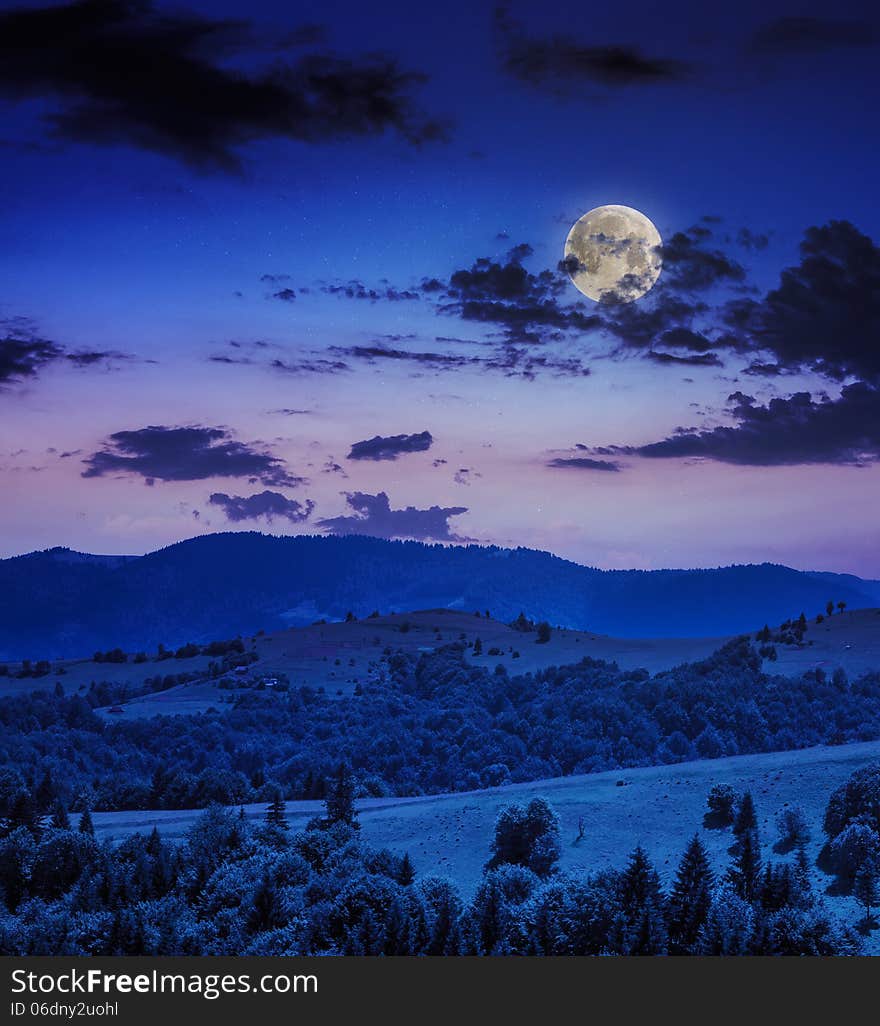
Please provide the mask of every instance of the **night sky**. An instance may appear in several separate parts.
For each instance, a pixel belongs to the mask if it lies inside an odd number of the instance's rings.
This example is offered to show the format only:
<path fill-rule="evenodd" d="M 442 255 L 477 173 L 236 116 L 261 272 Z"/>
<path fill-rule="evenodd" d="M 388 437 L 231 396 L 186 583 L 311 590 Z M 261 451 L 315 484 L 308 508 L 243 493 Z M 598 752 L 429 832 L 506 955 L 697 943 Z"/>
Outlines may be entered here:
<path fill-rule="evenodd" d="M 474 4 L 244 2 L 12 4 L 0 9 L 0 557 L 60 544 L 91 552 L 140 553 L 196 534 L 233 529 L 294 533 L 330 532 L 530 546 L 600 567 L 708 566 L 761 561 L 880 577 L 880 207 L 877 196 L 880 29 L 868 3 L 639 3 Z M 593 303 L 574 288 L 560 263 L 567 230 L 587 209 L 625 203 L 648 215 L 662 234 L 663 273 L 653 291 L 631 304 Z"/>

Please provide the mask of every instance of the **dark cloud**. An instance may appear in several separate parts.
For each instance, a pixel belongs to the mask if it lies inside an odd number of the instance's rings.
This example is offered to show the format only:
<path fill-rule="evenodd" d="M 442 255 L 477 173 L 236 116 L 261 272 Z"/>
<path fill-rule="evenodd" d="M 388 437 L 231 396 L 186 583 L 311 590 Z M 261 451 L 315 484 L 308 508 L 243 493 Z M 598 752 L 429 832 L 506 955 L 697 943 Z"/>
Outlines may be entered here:
<path fill-rule="evenodd" d="M 627 348 L 642 349 L 649 348 L 661 341 L 668 346 L 679 346 L 691 351 L 701 351 L 711 347 L 712 343 L 705 333 L 692 327 L 695 320 L 709 313 L 710 307 L 704 302 L 678 296 L 664 286 L 658 285 L 655 289 L 656 294 L 643 302 L 609 306 L 604 312 L 603 328 Z"/>
<path fill-rule="evenodd" d="M 784 369 L 809 369 L 837 381 L 852 377 L 880 384 L 880 247 L 847 221 L 834 221 L 821 227 L 809 227 L 800 246 L 800 263 L 782 271 L 779 285 L 760 300 L 741 300 L 727 305 L 726 318 L 731 330 L 748 338 L 754 347 L 771 353 Z"/>
<path fill-rule="evenodd" d="M 320 358 L 290 359 L 274 358 L 266 365 L 273 371 L 296 376 L 310 374 L 333 374 L 348 371 L 349 367 L 343 360 Z"/>
<path fill-rule="evenodd" d="M 323 465 L 322 470 L 323 473 L 332 474 L 338 474 L 345 478 L 348 477 L 343 467 L 331 457 L 328 457 Z"/>
<path fill-rule="evenodd" d="M 79 350 L 65 352 L 65 359 L 76 367 L 84 368 L 100 364 L 110 364 L 120 361 L 128 361 L 133 359 L 132 355 L 112 350 Z"/>
<path fill-rule="evenodd" d="M 805 16 L 792 16 L 777 19 L 761 27 L 751 38 L 751 49 L 758 52 L 777 54 L 796 53 L 810 53 L 845 48 L 862 48 L 874 46 L 878 39 L 876 27 L 867 21 L 847 21 Z"/>
<path fill-rule="evenodd" d="M 239 477 L 273 486 L 296 486 L 304 481 L 288 472 L 283 461 L 261 446 L 235 441 L 228 430 L 220 427 L 188 426 L 181 427 L 150 426 L 139 429 L 120 431 L 111 435 L 102 449 L 92 454 L 83 461 L 87 469 L 82 472 L 83 477 L 90 478 L 124 474 L 141 476 L 149 485 L 156 481 L 188 481 L 219 477 Z"/>
<path fill-rule="evenodd" d="M 746 277 L 745 269 L 720 249 L 711 247 L 710 240 L 713 233 L 708 229 L 700 225 L 675 233 L 660 246 L 663 263 L 662 272 L 665 286 L 678 291 L 689 292 L 704 291 L 720 284 L 739 283 L 744 282 Z"/>
<path fill-rule="evenodd" d="M 353 443 L 347 458 L 351 460 L 365 460 L 378 461 L 395 460 L 401 455 L 410 453 L 427 451 L 433 443 L 433 438 L 430 432 L 426 430 L 421 432 L 412 434 L 402 434 L 385 437 L 377 435 L 370 439 L 360 441 Z"/>
<path fill-rule="evenodd" d="M 621 468 L 620 464 L 615 461 L 602 460 L 586 457 L 556 457 L 547 463 L 548 467 L 554 468 L 609 472 L 618 472 Z"/>
<path fill-rule="evenodd" d="M 522 263 L 534 253 L 530 245 L 522 243 L 512 247 L 502 259 L 479 258 L 468 267 L 453 271 L 447 279 L 423 278 L 418 284 L 401 287 L 384 281 L 374 288 L 358 280 L 319 284 L 323 292 L 349 299 L 393 303 L 423 299 L 431 303 L 437 313 L 496 327 L 508 343 L 533 343 L 560 339 L 566 332 L 581 332 L 599 326 L 601 321 L 598 315 L 587 314 L 584 302 L 563 303 L 559 301 L 571 284 L 559 268 L 532 273 Z"/>
<path fill-rule="evenodd" d="M 655 458 L 705 458 L 732 464 L 759 466 L 817 464 L 866 465 L 880 460 L 880 390 L 861 382 L 843 387 L 839 398 L 815 398 L 805 391 L 786 398 L 776 398 L 760 406 L 753 397 L 737 392 L 730 396 L 735 426 L 719 426 L 708 430 L 680 429 L 661 441 L 638 447 L 610 447 L 603 451 Z"/>
<path fill-rule="evenodd" d="M 645 353 L 646 358 L 658 364 L 694 366 L 723 366 L 722 362 L 715 353 L 705 353 L 683 356 L 660 351 L 650 350 Z"/>
<path fill-rule="evenodd" d="M 632 350 L 642 350 L 647 358 L 656 362 L 719 365 L 719 357 L 709 355 L 712 350 L 747 348 L 743 333 L 734 331 L 727 322 L 720 319 L 708 298 L 720 290 L 734 290 L 737 294 L 744 288 L 747 278 L 745 268 L 719 246 L 714 229 L 715 222 L 705 217 L 701 222 L 674 234 L 662 245 L 663 268 L 659 281 L 639 303 L 602 303 L 603 327 L 619 344 L 621 353 Z M 693 358 L 693 353 L 704 354 L 700 359 Z M 664 353 L 664 349 L 681 352 Z"/>
<path fill-rule="evenodd" d="M 276 373 L 293 376 L 314 375 L 328 375 L 348 371 L 349 367 L 344 361 L 323 356 L 291 357 L 279 356 L 267 358 L 265 354 L 258 352 L 253 356 L 242 351 L 234 354 L 218 353 L 207 356 L 208 362 L 232 366 L 253 366 Z M 256 349 L 266 349 L 266 343 L 253 343 Z M 238 346 L 237 342 L 229 345 Z"/>
<path fill-rule="evenodd" d="M 219 492 L 210 495 L 209 503 L 222 509 L 227 519 L 232 522 L 263 519 L 269 524 L 275 519 L 282 519 L 294 523 L 301 523 L 310 517 L 315 507 L 313 500 L 307 500 L 303 503 L 286 497 L 281 493 L 268 490 L 247 496 L 237 496 Z"/>
<path fill-rule="evenodd" d="M 122 142 L 163 153 L 204 169 L 231 171 L 239 170 L 238 148 L 253 140 L 280 137 L 307 142 L 379 134 L 391 129 L 413 145 L 443 137 L 444 129 L 419 111 L 411 95 L 424 76 L 401 70 L 393 58 L 376 56 L 351 61 L 323 54 L 302 56 L 293 63 L 275 63 L 265 70 L 250 71 L 228 65 L 228 58 L 257 55 L 261 47 L 247 23 L 158 10 L 147 0 L 83 0 L 59 6 L 11 9 L 0 15 L 0 93 L 14 100 L 33 98 L 55 104 L 46 121 L 54 137 L 101 144 Z"/>
<path fill-rule="evenodd" d="M 783 371 L 779 364 L 755 361 L 743 369 L 742 373 L 748 375 L 762 377 L 775 377 L 781 375 Z"/>
<path fill-rule="evenodd" d="M 403 350 L 387 346 L 372 345 L 368 346 L 332 347 L 331 351 L 350 358 L 372 363 L 386 360 L 396 362 L 420 364 L 435 369 L 443 369 L 469 366 L 478 363 L 478 358 L 455 354 Z"/>
<path fill-rule="evenodd" d="M 42 369 L 53 363 L 64 362 L 81 369 L 101 364 L 110 364 L 133 359 L 130 355 L 113 350 L 69 350 L 55 342 L 38 336 L 32 322 L 25 318 L 13 318 L 0 323 L 0 331 L 6 330 L 8 334 L 0 338 L 0 387 L 37 377 Z"/>
<path fill-rule="evenodd" d="M 457 316 L 463 320 L 498 326 L 510 342 L 543 342 L 560 338 L 567 332 L 585 332 L 599 327 L 602 322 L 598 314 L 587 313 L 584 302 L 564 303 L 559 300 L 570 287 L 568 277 L 560 268 L 533 273 L 523 266 L 523 261 L 533 253 L 529 244 L 520 244 L 511 248 L 503 259 L 479 258 L 469 267 L 454 271 L 445 283 L 430 282 L 431 291 L 442 293 L 437 298 L 437 312 Z"/>
<path fill-rule="evenodd" d="M 610 87 L 667 84 L 683 81 L 691 75 L 692 67 L 684 61 L 643 54 L 637 47 L 630 45 L 591 45 L 575 40 L 569 35 L 557 35 L 541 38 L 529 35 L 509 17 L 506 6 L 502 5 L 496 12 L 496 26 L 502 65 L 507 72 L 520 80 L 536 86 L 548 86 L 557 90 L 566 90 L 574 94 L 582 89 L 586 81 Z"/>
<path fill-rule="evenodd" d="M 320 283 L 320 290 L 325 293 L 350 299 L 365 300 L 373 303 L 381 301 L 394 302 L 417 300 L 421 298 L 420 292 L 414 289 L 402 289 L 394 287 L 386 282 L 382 282 L 379 287 L 369 287 L 364 282 L 357 280 L 350 280 L 346 282 Z"/>
<path fill-rule="evenodd" d="M 542 373 L 558 376 L 589 376 L 590 368 L 584 365 L 580 358 L 548 352 L 537 353 L 528 347 L 505 344 L 493 347 L 490 355 L 465 355 L 461 353 L 444 353 L 433 351 L 404 350 L 385 346 L 371 346 L 333 347 L 332 351 L 349 359 L 375 364 L 387 360 L 405 365 L 412 364 L 433 372 L 469 368 L 498 373 L 508 377 L 534 380 Z"/>
<path fill-rule="evenodd" d="M 273 293 L 273 297 L 284 302 L 293 302 L 296 298 L 296 294 L 295 290 L 289 287 L 285 287 Z"/>
<path fill-rule="evenodd" d="M 426 541 L 463 541 L 467 540 L 452 533 L 449 522 L 451 518 L 469 512 L 467 507 L 445 507 L 433 506 L 427 509 L 420 509 L 411 506 L 395 510 L 391 509 L 389 499 L 385 491 L 374 495 L 358 492 L 346 494 L 347 503 L 354 515 L 319 520 L 317 525 L 336 535 L 365 535 L 388 539 L 402 538 Z"/>
<path fill-rule="evenodd" d="M 44 366 L 62 357 L 64 350 L 57 344 L 46 339 L 32 338 L 5 337 L 0 339 L 0 387 L 6 384 L 19 382 L 26 379 L 35 377 Z"/>

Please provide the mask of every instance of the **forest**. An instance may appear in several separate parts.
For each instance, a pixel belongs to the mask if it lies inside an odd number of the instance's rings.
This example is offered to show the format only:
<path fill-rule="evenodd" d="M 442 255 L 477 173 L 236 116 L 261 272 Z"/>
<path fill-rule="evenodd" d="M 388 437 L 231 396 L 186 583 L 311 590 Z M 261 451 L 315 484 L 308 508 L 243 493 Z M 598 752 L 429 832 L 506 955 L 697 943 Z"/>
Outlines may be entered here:
<path fill-rule="evenodd" d="M 780 837 L 793 859 L 769 858 L 751 794 L 734 795 L 722 785 L 707 796 L 709 814 L 724 820 L 715 826 L 731 830 L 730 864 L 713 868 L 698 834 L 683 844 L 677 871 L 665 887 L 643 848 L 635 847 L 624 865 L 580 878 L 557 872 L 561 840 L 556 813 L 543 798 L 504 808 L 497 820 L 482 879 L 473 895 L 464 897 L 448 879 L 419 873 L 409 856 L 370 848 L 361 840 L 354 798 L 356 783 L 344 765 L 329 783 L 324 812 L 299 832 L 291 833 L 280 797 L 268 804 L 264 822 L 254 828 L 235 812 L 213 805 L 195 822 L 181 845 L 168 844 L 155 829 L 149 836 L 137 834 L 118 844 L 97 842 L 87 809 L 75 826 L 60 806 L 49 823 L 15 827 L 0 842 L 0 876 L 4 911 L 0 912 L 0 955 L 303 955 L 857 955 L 880 897 L 880 763 L 859 771 L 830 797 L 825 820 L 829 865 L 865 910 L 856 928 L 831 917 L 811 882 L 803 829 L 795 810 L 780 822 Z"/>
<path fill-rule="evenodd" d="M 110 700 L 105 686 L 65 696 L 63 686 L 0 700 L 0 820 L 16 826 L 50 813 L 58 802 L 71 811 L 196 808 L 271 800 L 277 792 L 286 798 L 324 798 L 326 782 L 342 759 L 354 770 L 361 796 L 410 795 L 468 790 L 580 773 L 873 739 L 880 735 L 880 673 L 870 672 L 850 681 L 840 669 L 828 676 L 820 667 L 794 679 L 766 674 L 753 644 L 743 637 L 726 645 L 710 658 L 651 676 L 644 671 L 622 671 L 615 665 L 587 659 L 575 665 L 511 676 L 500 666 L 494 672 L 467 664 L 460 643 L 418 656 L 387 649 L 378 678 L 341 697 L 304 687 L 275 694 L 270 702 L 256 692 L 243 692 L 231 706 L 195 715 L 110 722 L 93 711 Z"/>
<path fill-rule="evenodd" d="M 472 545 L 445 545 L 354 536 L 273 536 L 244 531 L 195 537 L 141 557 L 102 557 L 55 549 L 0 560 L 0 661 L 77 658 L 98 648 L 153 651 L 160 642 L 174 648 L 185 643 L 309 624 L 317 618 L 340 619 L 350 610 L 360 617 L 377 608 L 384 611 L 438 608 L 490 609 L 497 618 L 509 621 L 520 611 L 552 623 L 622 637 L 725 636 L 751 630 L 755 624 L 780 622 L 794 610 L 822 608 L 830 593 L 854 610 L 880 605 L 880 583 L 843 575 L 812 574 L 769 563 L 701 570 L 605 571 L 579 565 L 538 550 Z"/>

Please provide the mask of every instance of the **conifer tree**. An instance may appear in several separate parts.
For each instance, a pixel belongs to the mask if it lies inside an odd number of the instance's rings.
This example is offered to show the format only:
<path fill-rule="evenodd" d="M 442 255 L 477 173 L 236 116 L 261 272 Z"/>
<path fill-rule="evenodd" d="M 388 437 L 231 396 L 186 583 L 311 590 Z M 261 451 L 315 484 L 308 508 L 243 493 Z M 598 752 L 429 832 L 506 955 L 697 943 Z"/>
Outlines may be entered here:
<path fill-rule="evenodd" d="M 22 789 L 15 796 L 11 804 L 8 817 L 7 831 L 11 832 L 16 829 L 22 827 L 30 831 L 35 837 L 39 835 L 41 818 L 36 804 L 30 791 Z"/>
<path fill-rule="evenodd" d="M 665 952 L 667 940 L 664 901 L 659 876 L 643 848 L 639 844 L 630 856 L 629 862 L 620 879 L 620 896 L 627 927 L 623 943 L 625 954 L 644 955 L 661 954 Z"/>
<path fill-rule="evenodd" d="M 281 830 L 287 830 L 288 826 L 288 821 L 286 815 L 286 806 L 280 790 L 276 790 L 273 798 L 266 810 L 266 821 L 267 825 L 273 828 Z"/>
<path fill-rule="evenodd" d="M 328 825 L 343 823 L 357 828 L 355 801 L 356 785 L 350 770 L 345 764 L 341 764 L 325 801 L 326 817 Z"/>
<path fill-rule="evenodd" d="M 865 910 L 864 922 L 866 927 L 870 928 L 872 924 L 872 909 L 880 905 L 880 862 L 873 856 L 864 861 L 856 874 L 853 889 L 853 894 Z"/>
<path fill-rule="evenodd" d="M 38 807 L 41 812 L 47 811 L 51 808 L 56 796 L 56 791 L 50 768 L 47 768 L 35 792 L 35 800 Z"/>
<path fill-rule="evenodd" d="M 68 815 L 63 803 L 59 799 L 55 803 L 51 819 L 51 825 L 54 829 L 65 830 L 70 830 L 70 823 Z"/>
<path fill-rule="evenodd" d="M 795 857 L 794 881 L 797 892 L 797 901 L 798 907 L 805 909 L 810 907 L 813 903 L 812 887 L 809 858 L 805 844 L 800 844 L 797 849 Z"/>
<path fill-rule="evenodd" d="M 733 827 L 733 832 L 739 836 L 749 831 L 756 830 L 758 825 L 756 812 L 754 802 L 750 791 L 746 791 L 743 795 L 740 801 Z"/>
<path fill-rule="evenodd" d="M 701 928 L 705 922 L 711 907 L 711 894 L 714 883 L 714 875 L 711 869 L 706 848 L 696 834 L 689 844 L 682 858 L 668 905 L 667 917 L 671 954 L 688 954 L 694 950 Z"/>
<path fill-rule="evenodd" d="M 389 956 L 403 956 L 413 954 L 412 924 L 409 916 L 399 899 L 395 899 L 388 911 L 385 924 L 384 953 Z"/>
<path fill-rule="evenodd" d="M 479 889 L 472 905 L 473 933 L 477 954 L 491 955 L 503 936 L 507 918 L 504 898 L 502 888 L 495 874 L 490 872 Z"/>
<path fill-rule="evenodd" d="M 404 854 L 401 860 L 397 876 L 398 883 L 405 887 L 411 886 L 415 878 L 415 868 L 410 857 L 408 852 Z"/>
<path fill-rule="evenodd" d="M 411 917 L 412 929 L 412 955 L 423 955 L 427 953 L 431 940 L 431 935 L 428 924 L 424 903 L 420 899 Z"/>
<path fill-rule="evenodd" d="M 78 833 L 94 836 L 94 827 L 90 811 L 87 806 L 83 810 L 79 820 L 78 829 Z"/>
<path fill-rule="evenodd" d="M 752 903 L 757 899 L 760 887 L 762 866 L 760 846 L 757 830 L 751 829 L 742 833 L 739 840 L 738 850 L 728 874 L 728 879 L 738 895 L 747 902 Z"/>
<path fill-rule="evenodd" d="M 281 924 L 278 902 L 277 891 L 269 877 L 268 873 L 264 873 L 260 883 L 254 893 L 247 922 L 247 926 L 250 932 L 255 933 L 275 928 Z"/>

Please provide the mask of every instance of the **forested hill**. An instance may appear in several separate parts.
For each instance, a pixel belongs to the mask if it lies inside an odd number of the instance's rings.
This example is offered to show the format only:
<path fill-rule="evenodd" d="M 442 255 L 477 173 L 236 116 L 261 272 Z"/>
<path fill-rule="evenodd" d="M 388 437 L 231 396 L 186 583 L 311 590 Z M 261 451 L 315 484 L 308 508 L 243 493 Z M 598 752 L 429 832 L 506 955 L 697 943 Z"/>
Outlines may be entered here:
<path fill-rule="evenodd" d="M 119 646 L 131 650 L 214 639 L 342 617 L 349 610 L 362 617 L 375 609 L 385 612 L 442 607 L 489 610 L 495 618 L 510 620 L 521 611 L 534 618 L 621 637 L 687 637 L 745 632 L 804 612 L 813 616 L 830 600 L 846 602 L 849 609 L 880 605 L 880 583 L 843 575 L 805 573 L 769 563 L 707 570 L 605 571 L 584 567 L 540 551 L 477 546 L 451 547 L 357 537 L 277 537 L 251 533 L 221 533 L 194 538 L 141 557 L 92 557 L 59 548 L 0 561 L 0 659 L 85 656 L 97 648 Z"/>

